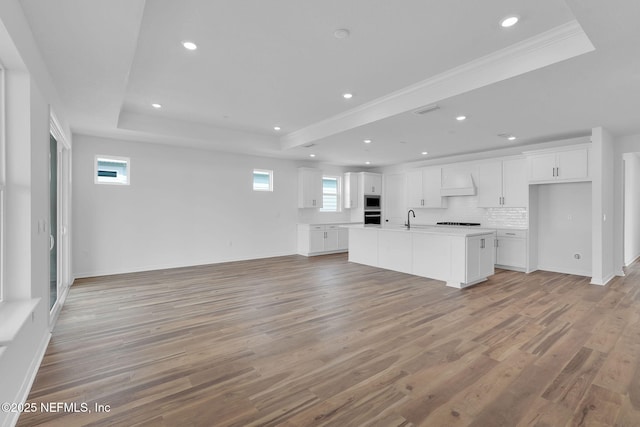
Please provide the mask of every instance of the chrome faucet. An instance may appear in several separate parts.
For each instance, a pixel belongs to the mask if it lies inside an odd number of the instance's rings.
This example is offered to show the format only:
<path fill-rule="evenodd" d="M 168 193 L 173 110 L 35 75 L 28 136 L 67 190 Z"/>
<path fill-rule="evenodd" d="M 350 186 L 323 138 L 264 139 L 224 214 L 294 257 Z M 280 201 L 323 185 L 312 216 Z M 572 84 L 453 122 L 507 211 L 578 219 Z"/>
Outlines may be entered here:
<path fill-rule="evenodd" d="M 410 214 L 413 214 L 414 219 L 415 217 L 415 213 L 412 209 L 408 211 L 407 216 L 407 223 L 405 225 L 409 230 L 410 228 Z"/>

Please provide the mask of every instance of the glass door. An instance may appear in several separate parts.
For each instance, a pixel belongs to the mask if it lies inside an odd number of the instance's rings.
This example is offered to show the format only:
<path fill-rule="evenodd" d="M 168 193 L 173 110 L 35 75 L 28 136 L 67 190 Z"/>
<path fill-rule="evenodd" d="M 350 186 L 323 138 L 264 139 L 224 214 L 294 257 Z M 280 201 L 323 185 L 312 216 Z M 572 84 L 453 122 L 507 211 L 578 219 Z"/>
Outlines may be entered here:
<path fill-rule="evenodd" d="M 50 256 L 49 268 L 50 274 L 50 282 L 49 286 L 50 292 L 50 309 L 53 308 L 58 298 L 58 287 L 59 283 L 58 264 L 58 172 L 58 144 L 55 138 L 51 134 L 50 139 L 50 156 L 49 173 L 50 187 L 49 192 L 50 228 L 49 244 Z"/>

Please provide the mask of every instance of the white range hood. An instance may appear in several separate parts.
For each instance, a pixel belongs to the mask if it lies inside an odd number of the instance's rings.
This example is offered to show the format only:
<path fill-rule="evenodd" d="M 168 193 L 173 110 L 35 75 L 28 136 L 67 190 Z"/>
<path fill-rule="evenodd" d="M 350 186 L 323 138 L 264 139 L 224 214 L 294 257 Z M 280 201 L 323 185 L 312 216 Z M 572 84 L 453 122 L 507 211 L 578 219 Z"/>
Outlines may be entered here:
<path fill-rule="evenodd" d="M 471 172 L 467 170 L 451 169 L 447 168 L 443 169 L 442 184 L 440 192 L 441 196 L 472 196 L 476 195 L 476 187 Z"/>

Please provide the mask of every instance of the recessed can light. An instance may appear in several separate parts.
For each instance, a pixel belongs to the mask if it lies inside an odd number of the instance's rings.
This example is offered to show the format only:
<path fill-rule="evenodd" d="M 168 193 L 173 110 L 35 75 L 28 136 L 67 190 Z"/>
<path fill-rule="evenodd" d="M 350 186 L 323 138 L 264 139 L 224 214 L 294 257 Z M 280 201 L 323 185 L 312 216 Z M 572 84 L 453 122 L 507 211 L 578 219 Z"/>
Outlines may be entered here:
<path fill-rule="evenodd" d="M 344 99 L 351 99 L 353 96 L 353 94 L 351 93 L 345 93 L 342 95 Z"/>
<path fill-rule="evenodd" d="M 505 18 L 500 22 L 500 26 L 504 28 L 508 28 L 513 26 L 519 21 L 519 17 L 515 16 L 509 16 Z"/>
<path fill-rule="evenodd" d="M 365 139 L 363 142 L 366 144 L 369 144 L 373 141 L 370 139 Z"/>
<path fill-rule="evenodd" d="M 516 137 L 512 135 L 507 138 L 507 139 L 511 141 L 515 140 L 516 138 Z"/>
<path fill-rule="evenodd" d="M 366 165 L 370 165 L 372 163 L 370 161 L 366 161 L 365 163 Z"/>
<path fill-rule="evenodd" d="M 464 121 L 467 117 L 464 115 L 459 115 L 461 116 L 457 116 L 456 119 L 458 121 Z"/>
<path fill-rule="evenodd" d="M 190 50 L 195 50 L 197 49 L 197 45 L 193 42 L 189 41 L 183 41 L 182 44 L 185 49 Z"/>
<path fill-rule="evenodd" d="M 162 106 L 161 104 L 157 103 L 152 103 L 151 106 L 156 109 L 160 109 Z"/>
<path fill-rule="evenodd" d="M 308 155 L 311 157 L 315 157 L 317 155 L 313 154 Z"/>
<path fill-rule="evenodd" d="M 280 131 L 281 129 L 282 128 L 278 126 L 275 126 L 272 128 L 276 131 Z"/>
<path fill-rule="evenodd" d="M 424 151 L 420 154 L 425 155 L 429 154 L 428 153 L 427 151 Z"/>
<path fill-rule="evenodd" d="M 347 29 L 336 29 L 333 34 L 335 38 L 340 39 L 348 38 L 350 34 L 350 31 Z"/>

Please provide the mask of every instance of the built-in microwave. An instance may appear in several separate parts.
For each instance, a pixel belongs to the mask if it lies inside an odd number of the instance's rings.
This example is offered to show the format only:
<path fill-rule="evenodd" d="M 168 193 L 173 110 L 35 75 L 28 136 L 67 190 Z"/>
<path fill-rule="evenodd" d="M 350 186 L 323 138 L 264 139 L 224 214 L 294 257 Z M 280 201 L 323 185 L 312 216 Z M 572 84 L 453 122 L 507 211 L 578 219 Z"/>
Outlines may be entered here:
<path fill-rule="evenodd" d="M 364 198 L 364 209 L 367 210 L 380 210 L 381 208 L 380 196 L 369 195 L 365 195 Z"/>

